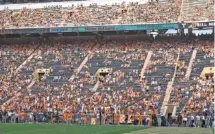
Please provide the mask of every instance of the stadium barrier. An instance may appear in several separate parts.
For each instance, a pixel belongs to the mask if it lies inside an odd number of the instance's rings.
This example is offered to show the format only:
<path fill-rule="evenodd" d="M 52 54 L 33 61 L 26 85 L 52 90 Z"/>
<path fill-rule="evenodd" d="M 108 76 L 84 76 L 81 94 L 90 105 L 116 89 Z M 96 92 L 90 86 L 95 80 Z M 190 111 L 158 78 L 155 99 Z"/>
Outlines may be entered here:
<path fill-rule="evenodd" d="M 62 33 L 81 32 L 90 32 L 109 31 L 136 31 L 147 30 L 151 30 L 158 29 L 156 30 L 173 29 L 179 29 L 179 24 L 175 23 L 170 23 L 168 24 L 145 24 L 127 25 L 115 25 L 97 26 L 88 26 L 74 27 L 66 26 L 62 27 L 44 28 L 27 28 L 9 29 L 0 29 L 0 34 L 31 34 L 35 33 L 39 34 L 46 33 Z"/>
<path fill-rule="evenodd" d="M 34 34 L 53 33 L 71 33 L 88 32 L 117 31 L 134 31 L 153 30 L 161 30 L 176 29 L 178 30 L 182 28 L 201 28 L 214 27 L 215 22 L 213 21 L 208 21 L 204 22 L 191 22 L 171 23 L 162 23 L 140 24 L 121 24 L 123 25 L 116 24 L 100 26 L 88 25 L 90 26 L 84 26 L 74 27 L 73 25 L 69 24 L 60 25 L 57 24 L 53 26 L 41 27 L 28 27 L 10 28 L 5 28 L 7 27 L 0 28 L 0 33 L 1 35 L 10 34 Z"/>

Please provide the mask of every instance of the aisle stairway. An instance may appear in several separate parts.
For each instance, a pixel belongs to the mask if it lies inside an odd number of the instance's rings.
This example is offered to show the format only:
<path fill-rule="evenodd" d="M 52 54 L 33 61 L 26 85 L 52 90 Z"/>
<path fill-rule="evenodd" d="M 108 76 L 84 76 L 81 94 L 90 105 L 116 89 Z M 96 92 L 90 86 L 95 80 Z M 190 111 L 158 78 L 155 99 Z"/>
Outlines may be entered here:
<path fill-rule="evenodd" d="M 141 81 L 143 77 L 145 73 L 145 71 L 147 66 L 150 61 L 152 55 L 152 51 L 149 51 L 148 53 L 145 61 L 142 69 L 140 75 L 140 79 Z"/>
<path fill-rule="evenodd" d="M 189 65 L 186 72 L 185 77 L 186 80 L 189 80 L 191 73 L 193 64 L 195 60 L 197 52 L 197 50 L 195 49 L 192 54 L 191 58 L 190 59 Z"/>
<path fill-rule="evenodd" d="M 175 95 L 176 95 L 175 93 L 178 88 L 185 89 L 189 89 L 189 88 L 193 82 L 186 79 L 186 75 L 188 76 L 190 72 L 189 73 L 189 69 L 191 72 L 192 68 L 192 66 L 194 59 L 195 61 L 196 50 L 192 51 L 193 50 L 187 50 L 186 52 L 184 51 L 181 52 L 179 60 L 184 63 L 184 67 L 183 69 L 178 69 L 178 70 L 175 81 L 174 80 L 173 87 L 173 91 L 171 92 L 171 96 L 169 100 L 169 104 L 173 104 L 177 106 L 177 108 L 174 112 L 173 114 L 176 115 L 180 111 L 181 107 L 183 107 L 185 101 L 185 104 L 187 100 L 185 98 L 184 101 L 181 103 L 175 103 Z M 182 94 L 185 96 L 186 95 L 186 91 L 185 90 Z M 183 72 L 185 73 L 181 75 L 180 70 Z M 189 95 L 191 95 L 190 93 Z"/>
<path fill-rule="evenodd" d="M 165 107 L 168 103 L 170 98 L 170 95 L 172 91 L 172 87 L 175 80 L 177 69 L 177 64 L 179 60 L 180 55 L 180 51 L 179 51 L 176 62 L 175 63 L 175 67 L 173 75 L 171 81 L 168 82 L 167 89 L 166 90 L 164 99 L 161 107 L 160 112 L 162 115 L 166 115 Z M 170 112 L 169 110 L 168 112 Z"/>
<path fill-rule="evenodd" d="M 84 59 L 80 65 L 76 70 L 75 68 L 75 74 L 72 75 L 69 80 L 70 82 L 74 80 L 75 78 L 75 76 L 77 76 L 85 65 L 88 61 L 90 59 L 93 57 L 93 53 L 89 53 Z"/>

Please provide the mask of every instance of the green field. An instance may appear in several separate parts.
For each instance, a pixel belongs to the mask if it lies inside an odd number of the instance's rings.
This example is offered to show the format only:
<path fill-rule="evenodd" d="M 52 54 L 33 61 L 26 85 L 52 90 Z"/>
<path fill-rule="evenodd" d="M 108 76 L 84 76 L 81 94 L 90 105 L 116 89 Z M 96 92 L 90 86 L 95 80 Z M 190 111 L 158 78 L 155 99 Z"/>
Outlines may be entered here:
<path fill-rule="evenodd" d="M 54 125 L 48 124 L 0 124 L 0 134 L 121 134 L 125 133 L 144 129 L 144 127 L 132 126 L 107 126 L 101 125 L 103 126 L 98 125 L 94 126 L 74 125 L 64 125 L 58 124 Z"/>
<path fill-rule="evenodd" d="M 63 125 L 59 124 L 54 125 L 48 124 L 0 124 L 0 134 L 212 134 L 212 129 L 210 128 L 205 128 L 207 129 L 201 128 L 167 128 L 162 127 L 152 128 L 154 127 L 148 128 L 140 126 L 112 126 L 106 125 L 98 126 L 100 125 L 92 126 L 72 125 Z"/>

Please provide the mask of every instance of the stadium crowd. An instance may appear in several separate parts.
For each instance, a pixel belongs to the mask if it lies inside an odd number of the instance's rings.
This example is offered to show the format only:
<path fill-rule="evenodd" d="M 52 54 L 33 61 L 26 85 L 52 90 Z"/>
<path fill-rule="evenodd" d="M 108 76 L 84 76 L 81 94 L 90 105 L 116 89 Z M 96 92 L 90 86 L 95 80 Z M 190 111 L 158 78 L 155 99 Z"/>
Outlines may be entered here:
<path fill-rule="evenodd" d="M 212 20 L 210 21 L 214 20 L 214 14 L 213 10 L 214 6 L 214 0 L 186 0 L 188 1 L 184 1 L 181 14 L 179 18 L 180 21 L 205 21 Z M 197 16 L 199 17 L 196 17 Z"/>
<path fill-rule="evenodd" d="M 143 40 L 141 36 L 136 37 L 130 36 L 128 37 L 120 36 L 113 39 L 100 40 L 90 39 L 76 39 L 72 40 L 68 38 L 44 40 L 38 43 L 26 43 L 20 44 L 0 45 L 0 123 L 35 123 L 39 122 L 54 123 L 101 124 L 129 124 L 151 126 L 170 126 L 175 122 L 178 126 L 201 127 L 212 127 L 214 122 L 214 102 L 213 104 L 214 85 L 213 76 L 203 77 L 201 73 L 204 67 L 212 67 L 214 64 L 214 52 L 212 41 L 180 37 L 173 37 L 169 38 L 161 37 L 154 41 L 150 40 Z M 127 4 L 125 3 L 109 5 L 104 5 L 92 4 L 88 6 L 79 5 L 70 7 L 54 6 L 50 6 L 39 9 L 33 9 L 25 8 L 18 10 L 13 10 L 6 8 L 0 12 L 0 28 L 19 28 L 71 26 L 82 26 L 116 24 L 170 23 L 177 22 L 181 19 L 185 21 L 214 20 L 213 5 L 214 1 L 203 2 L 194 0 L 189 0 L 184 2 L 183 7 L 181 1 L 175 1 L 163 3 L 155 2 L 149 2 L 144 4 L 135 2 Z M 173 85 L 169 103 L 178 105 L 177 112 L 177 117 L 167 116 L 160 113 L 162 105 L 168 85 L 173 79 L 175 73 L 176 75 Z M 189 64 L 194 50 L 197 50 L 197 56 L 190 69 Z M 152 52 L 151 59 L 146 61 L 149 52 Z M 189 78 L 185 78 L 189 68 L 191 73 Z M 149 62 L 144 71 L 143 68 L 145 62 Z M 20 0 L 15 2 L 28 2 Z M 188 4 L 189 9 L 185 9 Z"/>
<path fill-rule="evenodd" d="M 2 0 L 4 1 L 0 2 L 1 5 L 1 3 L 4 4 L 19 3 L 17 4 L 25 3 L 37 3 L 41 2 L 39 3 L 44 2 L 56 2 L 71 1 L 86 1 L 84 0 Z"/>
<path fill-rule="evenodd" d="M 37 45 L 32 44 L 31 48 L 27 48 L 26 45 L 22 45 L 18 44 L 20 45 L 1 45 L 0 48 L 0 72 L 0 83 L 1 87 L 0 94 L 0 103 L 2 103 L 6 100 L 11 97 L 24 87 L 30 82 L 31 76 L 24 76 L 20 79 L 21 76 L 17 75 L 16 76 L 16 71 L 17 71 L 19 67 L 34 50 L 36 46 Z M 14 90 L 15 89 L 16 89 L 18 90 Z"/>
<path fill-rule="evenodd" d="M 0 28 L 11 28 L 34 27 L 46 27 L 69 26 L 85 26 L 96 25 L 119 24 L 131 24 L 154 23 L 168 23 L 182 21 L 199 21 L 203 20 L 206 21 L 210 20 L 214 20 L 213 7 L 214 1 L 203 2 L 194 0 L 195 1 L 185 1 L 183 5 L 181 1 L 175 1 L 163 3 L 152 2 L 144 3 L 144 4 L 136 2 L 130 3 L 116 3 L 112 5 L 104 5 L 92 4 L 88 6 L 80 5 L 74 5 L 70 7 L 62 7 L 62 5 L 54 6 L 49 6 L 39 9 L 35 9 L 25 8 L 17 10 L 13 10 L 6 8 L 0 12 L 0 17 L 4 19 L 0 19 Z"/>
<path fill-rule="evenodd" d="M 5 72 L 12 75 L 14 79 L 7 80 L 2 78 L 1 83 L 1 104 L 5 102 L 0 115 L 1 122 L 72 122 L 90 124 L 94 117 L 94 123 L 111 124 L 130 123 L 142 125 L 164 126 L 172 124 L 169 118 L 159 113 L 168 82 L 171 80 L 177 64 L 175 59 L 177 58 L 179 50 L 183 53 L 189 52 L 196 48 L 199 53 L 206 52 L 204 56 L 207 59 L 213 57 L 212 51 L 210 49 L 212 42 L 208 41 L 194 40 L 191 43 L 185 39 L 169 40 L 150 41 L 137 39 L 133 40 L 128 38 L 126 40 L 123 38 L 116 40 L 111 40 L 97 41 L 93 40 L 79 41 L 73 41 L 64 39 L 63 42 L 47 41 L 41 45 L 37 44 L 33 45 L 16 46 L 5 46 L 1 48 L 1 57 L 5 62 L 2 64 L 5 71 L 1 71 L 1 77 L 6 77 Z M 190 121 L 189 126 L 199 126 L 200 122 L 202 127 L 208 127 L 212 125 L 214 111 L 212 109 L 213 80 L 210 76 L 207 81 L 191 75 L 191 79 L 196 83 L 189 88 L 183 89 L 174 88 L 170 103 L 175 103 L 183 101 L 185 108 L 181 113 L 177 120 L 179 124 L 187 119 Z M 151 59 L 146 69 L 143 79 L 141 79 L 140 73 L 146 58 L 149 51 L 153 52 Z M 33 76 L 36 69 L 43 69 L 41 68 L 50 69 L 50 72 L 40 77 Z M 23 61 L 32 54 L 35 55 L 15 74 L 14 72 Z M 98 77 L 98 70 L 102 68 L 108 68 L 108 73 Z M 86 57 L 88 57 L 88 61 L 78 73 L 78 69 Z M 202 70 L 197 68 L 196 63 L 193 66 L 195 73 L 200 74 Z M 190 97 L 188 92 L 192 92 L 191 101 L 186 102 Z M 29 88 L 27 88 L 32 81 L 36 82 Z M 8 83 L 11 87 L 5 88 Z M 206 60 L 206 64 L 210 62 L 210 60 Z M 11 101 L 5 101 L 12 97 Z M 16 52 L 21 50 L 21 54 Z M 197 62 L 200 62 L 197 56 Z M 182 57 L 181 61 L 186 59 Z M 11 65 L 9 62 L 14 61 Z M 206 43 L 203 47 L 202 43 Z M 178 81 L 183 83 L 183 80 Z M 168 119 L 167 123 L 165 118 Z M 18 94 L 20 95 L 14 98 Z M 14 59 L 17 54 L 18 56 Z"/>
<path fill-rule="evenodd" d="M 0 17 L 4 19 L 0 19 L 0 28 L 6 28 L 37 27 L 45 27 L 68 26 L 85 26 L 94 25 L 117 24 L 127 24 L 150 23 L 158 23 L 177 22 L 178 17 L 180 12 L 180 6 L 176 2 L 163 4 L 161 3 L 148 3 L 142 4 L 136 3 L 132 3 L 126 4 L 125 3 L 109 5 L 102 5 L 92 4 L 88 6 L 79 5 L 70 7 L 66 7 L 62 8 L 61 6 L 57 6 L 45 7 L 42 9 L 31 9 L 25 8 L 18 10 L 11 10 L 7 8 L 0 12 Z"/>
<path fill-rule="evenodd" d="M 34 27 L 46 27 L 69 26 L 85 26 L 96 25 L 119 24 L 132 24 L 155 23 L 175 23 L 179 21 L 199 21 L 203 20 L 206 21 L 210 20 L 214 20 L 213 7 L 214 1 L 205 2 L 193 0 L 195 1 L 185 1 L 183 6 L 181 0 L 163 3 L 151 2 L 144 3 L 144 4 L 136 2 L 128 3 L 117 3 L 110 5 L 106 5 L 90 4 L 89 6 L 79 5 L 74 5 L 70 7 L 62 7 L 62 5 L 54 6 L 49 6 L 42 8 L 35 9 L 25 8 L 17 10 L 13 10 L 6 8 L 0 11 L 0 17 L 4 19 L 0 19 L 0 28 L 11 28 Z"/>

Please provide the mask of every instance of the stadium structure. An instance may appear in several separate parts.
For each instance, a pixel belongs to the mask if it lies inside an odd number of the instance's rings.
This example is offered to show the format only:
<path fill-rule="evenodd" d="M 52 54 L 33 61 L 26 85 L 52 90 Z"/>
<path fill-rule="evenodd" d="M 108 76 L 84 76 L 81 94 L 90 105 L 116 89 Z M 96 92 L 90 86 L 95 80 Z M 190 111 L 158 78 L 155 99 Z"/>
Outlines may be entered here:
<path fill-rule="evenodd" d="M 0 6 L 0 124 L 0 134 L 39 134 L 56 134 L 60 133 L 91 134 L 167 134 L 212 134 L 214 125 L 214 1 L 208 0 L 177 0 L 173 1 L 161 0 L 154 1 L 134 0 L 104 0 L 66 1 L 2 0 Z"/>

